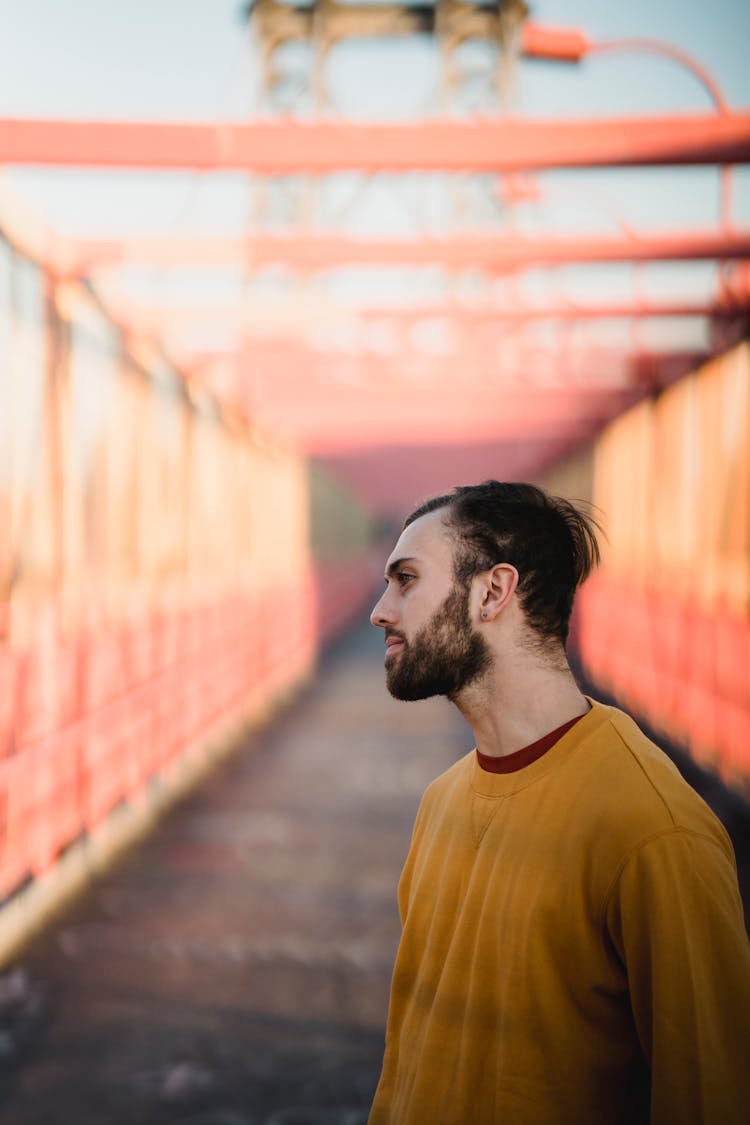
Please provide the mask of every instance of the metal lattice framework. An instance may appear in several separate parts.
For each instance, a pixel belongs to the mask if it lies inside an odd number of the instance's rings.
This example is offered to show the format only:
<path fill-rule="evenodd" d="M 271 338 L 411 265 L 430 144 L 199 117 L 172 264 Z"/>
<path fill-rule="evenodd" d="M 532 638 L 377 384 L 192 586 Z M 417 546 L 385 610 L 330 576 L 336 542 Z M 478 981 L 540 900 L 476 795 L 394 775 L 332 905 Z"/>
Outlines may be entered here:
<path fill-rule="evenodd" d="M 710 74 L 676 50 L 646 41 L 594 43 L 579 30 L 546 28 L 527 20 L 523 2 L 357 5 L 318 0 L 306 5 L 257 0 L 247 14 L 261 54 L 264 117 L 240 124 L 27 120 L 0 120 L 0 164 L 243 172 L 253 177 L 266 200 L 285 185 L 303 186 L 341 172 L 491 177 L 507 219 L 515 200 L 535 199 L 534 173 L 565 168 L 714 166 L 722 171 L 718 223 L 711 229 L 529 238 L 501 223 L 469 231 L 457 221 L 440 236 L 416 231 L 413 238 L 358 237 L 324 225 L 300 207 L 297 223 L 282 231 L 270 228 L 263 205 L 254 207 L 251 227 L 241 238 L 173 237 L 87 240 L 64 238 L 20 218 L 0 199 L 6 230 L 15 242 L 46 262 L 59 278 L 97 278 L 116 318 L 130 330 L 160 335 L 191 377 L 222 388 L 244 410 L 318 453 L 385 443 L 523 441 L 545 459 L 583 438 L 635 399 L 674 380 L 709 351 L 746 330 L 750 308 L 750 232 L 732 225 L 728 168 L 750 161 L 750 110 L 731 111 Z M 518 56 L 575 64 L 592 52 L 624 48 L 658 50 L 687 65 L 713 101 L 713 111 L 580 120 L 528 120 L 496 112 L 503 99 L 502 74 Z M 333 47 L 351 38 L 431 35 L 439 49 L 442 109 L 461 104 L 462 48 L 470 40 L 487 41 L 499 60 L 485 93 L 487 113 L 482 117 L 439 116 L 412 123 L 358 123 L 315 113 L 327 105 L 326 66 Z M 629 297 L 596 301 L 570 298 L 556 282 L 546 300 L 530 302 L 516 285 L 527 271 L 587 264 L 660 262 L 715 263 L 715 291 L 699 300 L 678 291 L 658 299 L 634 289 Z M 140 264 L 163 271 L 234 269 L 246 279 L 236 299 L 219 305 L 157 301 L 143 306 L 117 295 L 117 271 Z M 352 269 L 438 270 L 448 283 L 445 296 L 420 304 L 365 305 L 332 295 L 325 278 Z M 661 349 L 649 345 L 639 326 L 667 319 L 701 326 L 704 343 Z M 220 323 L 234 332 L 235 348 L 211 351 L 190 342 L 196 326 Z M 297 42 L 309 50 L 305 79 L 290 95 L 282 49 Z M 269 297 L 253 286 L 271 268 L 288 280 Z M 619 321 L 616 343 L 602 342 L 593 326 Z M 315 115 L 300 120 L 282 114 L 292 97 Z"/>

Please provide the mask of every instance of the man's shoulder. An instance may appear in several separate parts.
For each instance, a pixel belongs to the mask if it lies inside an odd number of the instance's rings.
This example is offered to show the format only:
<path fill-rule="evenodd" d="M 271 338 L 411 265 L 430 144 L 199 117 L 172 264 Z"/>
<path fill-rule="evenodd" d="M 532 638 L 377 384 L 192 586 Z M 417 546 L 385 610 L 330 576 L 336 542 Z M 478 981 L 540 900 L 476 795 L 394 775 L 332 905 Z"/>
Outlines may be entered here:
<path fill-rule="evenodd" d="M 686 831 L 706 835 L 725 846 L 728 842 L 725 830 L 705 802 L 683 777 L 669 756 L 642 731 L 632 717 L 617 708 L 595 704 L 603 719 L 592 733 L 585 757 L 592 772 L 594 798 L 604 808 L 613 828 L 642 839 L 661 832 Z"/>
<path fill-rule="evenodd" d="M 422 799 L 422 807 L 441 803 L 465 792 L 470 783 L 472 769 L 475 753 L 474 748 L 463 755 L 455 762 L 430 782 L 424 792 Z"/>

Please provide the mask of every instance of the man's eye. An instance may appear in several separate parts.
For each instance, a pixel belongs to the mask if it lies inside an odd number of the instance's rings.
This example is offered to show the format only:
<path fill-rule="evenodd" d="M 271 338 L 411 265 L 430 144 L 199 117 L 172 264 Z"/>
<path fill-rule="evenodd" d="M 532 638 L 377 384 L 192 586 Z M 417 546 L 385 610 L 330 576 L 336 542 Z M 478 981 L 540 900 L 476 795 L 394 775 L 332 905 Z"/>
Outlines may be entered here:
<path fill-rule="evenodd" d="M 409 581 L 413 580 L 415 576 L 410 573 L 401 571 L 398 575 L 398 579 L 399 585 L 403 587 L 403 586 L 407 585 Z"/>

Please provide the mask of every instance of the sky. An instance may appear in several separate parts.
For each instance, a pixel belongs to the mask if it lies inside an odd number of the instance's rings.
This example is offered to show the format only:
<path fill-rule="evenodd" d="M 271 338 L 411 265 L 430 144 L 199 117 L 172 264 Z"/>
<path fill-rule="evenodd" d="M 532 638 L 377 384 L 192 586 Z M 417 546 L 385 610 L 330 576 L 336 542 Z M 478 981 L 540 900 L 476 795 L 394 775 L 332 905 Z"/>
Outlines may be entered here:
<path fill-rule="evenodd" d="M 197 121 L 246 120 L 259 112 L 257 57 L 237 0 L 23 0 L 0 0 L 0 116 Z M 3 176 L 59 231 L 95 235 L 240 231 L 246 223 L 253 199 L 246 176 L 70 170 L 8 169 Z M 512 220 L 520 231 L 612 233 L 624 224 L 638 232 L 712 226 L 718 216 L 718 176 L 713 169 L 560 171 L 539 176 L 542 204 L 516 208 Z M 538 0 L 530 5 L 532 18 L 546 24 L 578 27 L 594 40 L 627 37 L 659 38 L 691 54 L 710 70 L 732 108 L 750 107 L 750 69 L 746 60 L 750 33 L 750 5 L 736 0 L 716 0 L 710 5 L 692 0 Z M 571 117 L 709 110 L 707 92 L 686 69 L 657 54 L 629 50 L 595 54 L 576 67 L 521 60 L 507 110 L 536 117 Z M 331 115 L 384 120 L 413 119 L 440 113 L 435 46 L 422 37 L 405 40 L 346 42 L 333 50 L 328 69 Z M 369 187 L 356 176 L 338 176 L 319 198 L 316 223 L 371 234 L 439 233 L 456 226 L 445 191 L 433 177 L 383 178 Z M 710 265 L 654 265 L 641 269 L 639 282 L 646 290 L 700 296 L 713 281 Z M 464 222 L 503 224 L 484 184 L 464 186 Z M 616 296 L 632 287 L 632 270 L 614 265 L 597 270 L 597 286 Z M 750 224 L 750 174 L 743 168 L 734 175 L 734 221 Z M 377 300 L 394 291 L 394 276 L 382 272 L 362 281 L 363 298 Z M 171 293 L 204 293 L 209 279 L 188 274 L 170 282 Z M 427 271 L 410 291 L 428 300 L 445 282 Z M 593 275 L 572 269 L 559 275 L 576 297 Z M 217 299 L 235 290 L 237 277 L 217 274 L 209 282 Z M 543 297 L 550 275 L 532 271 L 519 284 Z M 141 270 L 120 280 L 135 293 L 148 294 L 150 279 Z M 351 272 L 325 282 L 333 290 L 357 291 L 358 277 Z M 285 215 L 280 191 L 268 220 L 281 221 Z M 469 49 L 480 72 L 487 59 L 483 48 Z"/>
<path fill-rule="evenodd" d="M 245 73 L 245 25 L 239 0 L 87 0 L 0 0 L 0 111 L 7 116 L 39 115 L 162 118 L 174 120 L 211 120 L 221 117 L 244 118 L 252 98 L 252 75 Z M 693 0 L 629 0 L 539 0 L 531 5 L 532 19 L 552 25 L 581 27 L 592 39 L 639 36 L 661 39 L 691 53 L 707 67 L 722 86 L 731 105 L 738 106 L 750 102 L 747 49 L 750 38 L 750 6 L 740 0 L 714 0 L 710 5 Z M 656 58 L 609 55 L 586 61 L 584 82 L 578 69 L 526 63 L 520 98 L 522 110 L 532 113 L 606 113 L 616 109 L 699 108 L 707 100 L 688 73 Z M 429 99 L 428 63 L 412 43 L 389 48 L 388 81 L 384 83 L 382 51 L 370 44 L 347 45 L 334 52 L 336 83 L 356 80 L 357 93 L 347 90 L 349 110 L 389 117 L 408 111 L 415 99 Z"/>

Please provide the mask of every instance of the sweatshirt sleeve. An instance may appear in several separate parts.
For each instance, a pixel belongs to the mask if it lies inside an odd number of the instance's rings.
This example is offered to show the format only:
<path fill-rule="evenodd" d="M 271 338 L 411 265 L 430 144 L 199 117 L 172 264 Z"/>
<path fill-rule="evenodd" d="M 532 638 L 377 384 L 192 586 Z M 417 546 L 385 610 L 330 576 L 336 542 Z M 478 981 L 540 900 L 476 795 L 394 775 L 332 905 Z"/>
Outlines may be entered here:
<path fill-rule="evenodd" d="M 614 886 L 607 905 L 605 922 L 610 938 L 625 969 L 637 1033 L 651 1072 L 651 1125 L 746 1125 L 750 1120 L 750 953 L 733 859 L 717 839 L 675 827 L 645 841 L 631 853 Z"/>

